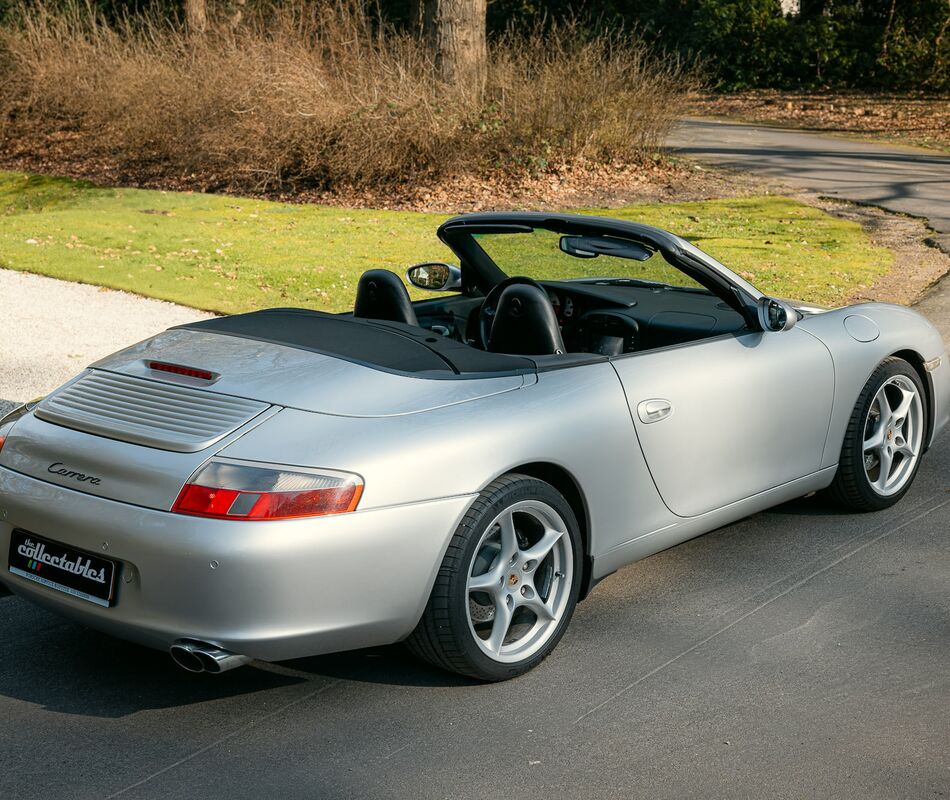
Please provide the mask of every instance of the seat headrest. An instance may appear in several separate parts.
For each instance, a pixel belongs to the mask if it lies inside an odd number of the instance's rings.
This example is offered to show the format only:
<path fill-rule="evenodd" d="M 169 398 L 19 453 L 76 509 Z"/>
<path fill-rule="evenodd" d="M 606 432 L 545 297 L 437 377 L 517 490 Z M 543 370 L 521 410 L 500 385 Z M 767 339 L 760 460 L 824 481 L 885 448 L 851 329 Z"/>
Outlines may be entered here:
<path fill-rule="evenodd" d="M 418 321 L 407 290 L 401 279 L 393 272 L 382 269 L 374 269 L 366 272 L 360 277 L 357 288 L 353 315 L 360 318 L 392 321 L 417 326 Z"/>
<path fill-rule="evenodd" d="M 552 355 L 566 352 L 556 316 L 547 294 L 536 286 L 528 284 L 512 284 L 503 291 L 499 299 L 489 338 L 488 349 L 492 352 L 505 353 L 515 355 Z"/>

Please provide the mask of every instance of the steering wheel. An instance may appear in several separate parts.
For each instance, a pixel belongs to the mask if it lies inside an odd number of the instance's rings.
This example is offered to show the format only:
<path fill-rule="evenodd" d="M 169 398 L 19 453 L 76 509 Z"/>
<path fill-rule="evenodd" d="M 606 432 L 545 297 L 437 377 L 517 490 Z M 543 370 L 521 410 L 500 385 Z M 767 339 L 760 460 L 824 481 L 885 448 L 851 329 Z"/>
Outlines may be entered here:
<path fill-rule="evenodd" d="M 482 349 L 488 351 L 491 330 L 500 296 L 507 287 L 517 284 L 525 284 L 534 286 L 543 292 L 547 298 L 547 291 L 536 281 L 530 278 L 522 276 L 514 276 L 506 279 L 496 285 L 491 289 L 479 308 L 478 321 L 478 332 L 479 342 Z"/>

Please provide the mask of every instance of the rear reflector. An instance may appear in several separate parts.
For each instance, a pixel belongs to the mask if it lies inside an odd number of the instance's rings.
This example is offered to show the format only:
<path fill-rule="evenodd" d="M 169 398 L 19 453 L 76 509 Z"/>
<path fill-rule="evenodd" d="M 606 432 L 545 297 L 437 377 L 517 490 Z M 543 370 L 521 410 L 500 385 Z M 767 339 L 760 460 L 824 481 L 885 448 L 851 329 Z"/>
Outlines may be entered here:
<path fill-rule="evenodd" d="M 355 510 L 363 489 L 362 479 L 355 474 L 328 470 L 311 470 L 298 467 L 276 467 L 237 460 L 213 459 L 197 471 L 184 486 L 171 511 L 176 513 L 230 520 L 275 520 L 346 513 Z"/>
<path fill-rule="evenodd" d="M 149 369 L 169 373 L 181 375 L 204 380 L 209 381 L 216 377 L 214 373 L 206 370 L 197 369 L 179 365 L 155 361 L 148 361 L 147 365 Z"/>

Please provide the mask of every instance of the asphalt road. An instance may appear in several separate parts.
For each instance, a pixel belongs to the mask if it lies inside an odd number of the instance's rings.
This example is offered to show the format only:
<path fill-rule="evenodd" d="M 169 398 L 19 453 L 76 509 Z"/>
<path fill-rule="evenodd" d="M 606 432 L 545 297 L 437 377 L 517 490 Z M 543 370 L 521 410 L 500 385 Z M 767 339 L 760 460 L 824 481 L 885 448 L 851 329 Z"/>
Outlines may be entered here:
<path fill-rule="evenodd" d="M 564 798 L 929 798 L 950 795 L 950 590 L 950 444 L 946 436 L 926 459 L 914 489 L 895 509 L 864 517 L 841 514 L 815 496 L 763 513 L 626 568 L 601 584 L 581 607 L 556 653 L 528 677 L 500 685 L 477 685 L 419 664 L 397 647 L 270 665 L 256 663 L 216 678 L 182 673 L 164 656 L 84 630 L 13 597 L 0 597 L 0 798 L 278 798 L 282 799 L 560 797 Z"/>
<path fill-rule="evenodd" d="M 950 234 L 950 155 L 914 148 L 904 148 L 795 130 L 694 119 L 682 121 L 667 144 L 686 155 L 780 179 L 826 195 L 877 205 L 896 211 L 928 219 L 931 227 L 939 234 Z"/>

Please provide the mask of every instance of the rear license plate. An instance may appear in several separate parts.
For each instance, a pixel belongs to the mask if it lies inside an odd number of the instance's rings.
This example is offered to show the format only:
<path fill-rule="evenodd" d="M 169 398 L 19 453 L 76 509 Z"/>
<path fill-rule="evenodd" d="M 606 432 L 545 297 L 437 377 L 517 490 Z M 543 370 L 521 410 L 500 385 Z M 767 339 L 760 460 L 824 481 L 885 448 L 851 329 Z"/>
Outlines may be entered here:
<path fill-rule="evenodd" d="M 105 607 L 112 606 L 116 569 L 115 562 L 37 536 L 21 529 L 16 529 L 12 532 L 9 554 L 9 572 L 47 587 Z"/>

